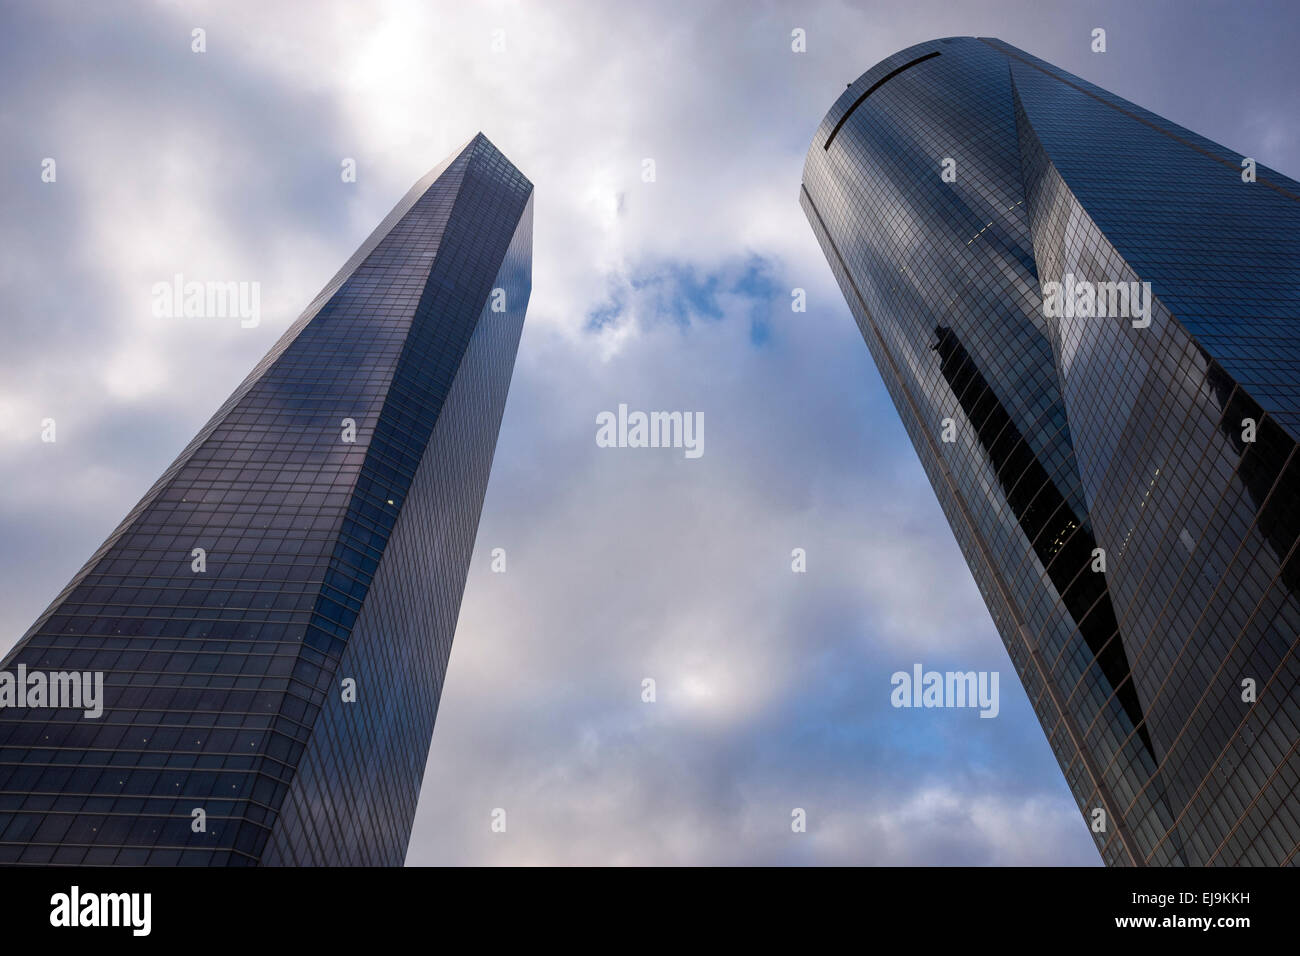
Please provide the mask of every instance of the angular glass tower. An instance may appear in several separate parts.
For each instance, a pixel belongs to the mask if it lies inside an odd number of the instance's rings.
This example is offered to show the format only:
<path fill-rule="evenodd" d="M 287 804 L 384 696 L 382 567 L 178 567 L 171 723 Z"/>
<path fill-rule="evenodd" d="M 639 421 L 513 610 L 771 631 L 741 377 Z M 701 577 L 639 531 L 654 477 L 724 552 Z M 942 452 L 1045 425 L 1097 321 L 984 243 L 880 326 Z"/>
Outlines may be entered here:
<path fill-rule="evenodd" d="M 1296 547 L 1300 516 L 1300 184 L 1260 165 L 1250 182 L 1241 156 L 995 39 L 950 38 L 920 44 L 884 60 L 848 87 L 823 119 L 806 159 L 801 201 L 1105 861 L 1112 864 L 1296 864 L 1300 834 L 1300 658 L 1300 562 Z M 1125 316 L 1118 288 L 1106 287 L 1105 317 L 1087 317 L 1086 283 L 1150 283 L 1150 318 Z M 1077 309 L 1044 308 L 1051 282 L 1078 291 Z"/>
<path fill-rule="evenodd" d="M 71 864 L 402 864 L 405 853 L 531 284 L 532 184 L 480 133 L 415 186 L 255 368 L 16 646 L 1 665 L 5 672 L 102 672 L 104 714 L 90 719 L 79 709 L 0 709 L 0 862 Z"/>

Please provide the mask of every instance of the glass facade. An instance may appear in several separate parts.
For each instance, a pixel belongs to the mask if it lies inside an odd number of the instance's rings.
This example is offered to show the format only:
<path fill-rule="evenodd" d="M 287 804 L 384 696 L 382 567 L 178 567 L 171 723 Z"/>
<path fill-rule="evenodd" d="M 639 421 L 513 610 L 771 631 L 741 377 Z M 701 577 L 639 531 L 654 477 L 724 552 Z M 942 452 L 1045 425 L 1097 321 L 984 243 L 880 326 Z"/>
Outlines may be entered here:
<path fill-rule="evenodd" d="M 1123 865 L 1295 865 L 1300 847 L 1300 661 L 1296 654 L 1300 623 L 1300 456 L 1300 184 L 1260 164 L 1249 182 L 1241 156 L 998 40 L 967 37 L 930 41 L 897 53 L 849 85 L 824 118 L 807 156 L 800 201 L 885 382 L 1105 862 Z M 1086 289 L 1068 310 L 1044 308 L 1049 283 Z M 1150 314 L 1134 315 L 1124 295 L 1150 286 Z"/>
<path fill-rule="evenodd" d="M 532 185 L 481 133 L 418 182 L 234 393 L 7 656 L 2 671 L 103 673 L 104 714 L 90 719 L 80 709 L 8 708 L 0 710 L 0 862 L 49 864 L 252 865 L 399 865 L 403 862 L 531 283 Z"/>

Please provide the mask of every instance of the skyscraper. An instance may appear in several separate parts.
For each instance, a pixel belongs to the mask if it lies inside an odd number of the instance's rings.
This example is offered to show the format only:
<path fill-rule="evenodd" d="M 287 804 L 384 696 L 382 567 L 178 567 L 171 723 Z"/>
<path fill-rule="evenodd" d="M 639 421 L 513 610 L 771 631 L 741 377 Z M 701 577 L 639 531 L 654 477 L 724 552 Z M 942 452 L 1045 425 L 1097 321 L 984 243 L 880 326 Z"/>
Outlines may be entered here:
<path fill-rule="evenodd" d="M 416 184 L 222 406 L 8 655 L 1 669 L 16 676 L 103 673 L 102 715 L 74 707 L 0 708 L 0 862 L 72 864 L 402 864 L 531 285 L 532 185 L 481 133 Z"/>
<path fill-rule="evenodd" d="M 801 201 L 1103 857 L 1109 864 L 1295 864 L 1300 840 L 1300 658 L 1300 558 L 1300 454 L 1300 184 L 996 39 L 950 38 L 920 44 L 887 58 L 849 85 L 822 120 L 806 159 Z"/>

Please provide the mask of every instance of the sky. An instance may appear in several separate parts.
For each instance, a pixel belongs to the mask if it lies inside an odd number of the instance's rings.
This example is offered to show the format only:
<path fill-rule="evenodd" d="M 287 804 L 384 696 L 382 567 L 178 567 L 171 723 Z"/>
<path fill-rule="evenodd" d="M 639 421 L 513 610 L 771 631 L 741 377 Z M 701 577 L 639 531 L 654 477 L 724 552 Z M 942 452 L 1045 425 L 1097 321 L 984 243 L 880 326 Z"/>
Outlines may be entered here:
<path fill-rule="evenodd" d="M 413 182 L 480 129 L 535 183 L 533 286 L 408 853 L 407 864 L 859 864 L 1100 865 L 1093 843 L 797 200 L 804 153 L 821 118 L 847 84 L 884 57 L 927 38 L 995 35 L 1286 174 L 1300 179 L 1298 15 L 1289 3 L 1125 2 L 654 3 L 4 2 L 0 2 L 0 238 L 4 373 L 0 380 L 0 651 L 9 648 Z M 1000 713 L 892 708 L 890 675 L 913 667 L 1000 672 Z M 260 284 L 262 321 L 159 319 L 151 308 L 151 287 L 176 275 Z M 706 451 L 597 448 L 596 415 L 619 407 L 703 412 Z M 1107 52 L 1091 53 L 1091 30 L 1107 29 Z M 57 442 L 40 441 L 44 418 L 57 421 Z M 506 573 L 491 571 L 492 549 L 506 549 Z M 791 571 L 793 548 L 806 551 L 807 573 Z M 807 312 L 791 311 L 794 288 L 806 290 Z M 792 30 L 806 31 L 806 53 L 791 50 Z M 192 51 L 193 28 L 206 31 L 206 52 Z M 41 181 L 44 159 L 55 159 L 56 181 Z M 356 161 L 355 183 L 339 175 L 345 159 Z"/>

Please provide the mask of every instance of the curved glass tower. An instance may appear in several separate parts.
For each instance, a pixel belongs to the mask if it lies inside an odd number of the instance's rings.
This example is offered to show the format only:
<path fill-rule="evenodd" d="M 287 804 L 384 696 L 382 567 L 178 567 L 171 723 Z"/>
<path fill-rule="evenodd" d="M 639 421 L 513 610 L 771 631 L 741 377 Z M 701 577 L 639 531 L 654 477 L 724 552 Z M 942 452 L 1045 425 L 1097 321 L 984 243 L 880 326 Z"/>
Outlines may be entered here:
<path fill-rule="evenodd" d="M 481 508 L 530 293 L 533 186 L 481 133 L 417 183 L 219 410 L 9 654 L 0 669 L 13 675 L 102 675 L 101 714 L 47 700 L 0 709 L 0 863 L 214 865 L 400 865 L 404 859 Z"/>
<path fill-rule="evenodd" d="M 1300 184 L 995 39 L 947 38 L 910 47 L 875 66 L 847 88 L 823 119 L 806 158 L 801 202 L 952 527 L 1105 862 L 1115 865 L 1295 864 L 1300 846 L 1300 657 L 1300 556 Z"/>

